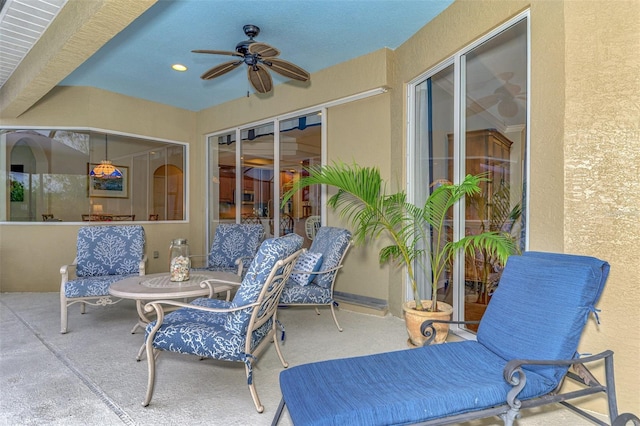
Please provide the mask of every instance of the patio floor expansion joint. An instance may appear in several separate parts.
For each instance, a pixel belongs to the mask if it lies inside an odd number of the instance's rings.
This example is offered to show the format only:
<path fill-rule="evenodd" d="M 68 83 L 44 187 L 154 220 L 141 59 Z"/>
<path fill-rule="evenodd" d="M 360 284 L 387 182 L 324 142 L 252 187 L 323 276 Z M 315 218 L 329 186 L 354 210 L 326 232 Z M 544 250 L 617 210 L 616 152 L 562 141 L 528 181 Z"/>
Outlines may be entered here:
<path fill-rule="evenodd" d="M 69 359 L 57 348 L 53 344 L 49 342 L 40 334 L 36 328 L 18 314 L 8 305 L 1 299 L 0 303 L 14 315 L 48 350 L 78 378 L 115 414 L 119 417 L 122 422 L 127 425 L 136 426 L 137 424 L 132 418 L 95 383 L 81 371 L 77 369 Z"/>

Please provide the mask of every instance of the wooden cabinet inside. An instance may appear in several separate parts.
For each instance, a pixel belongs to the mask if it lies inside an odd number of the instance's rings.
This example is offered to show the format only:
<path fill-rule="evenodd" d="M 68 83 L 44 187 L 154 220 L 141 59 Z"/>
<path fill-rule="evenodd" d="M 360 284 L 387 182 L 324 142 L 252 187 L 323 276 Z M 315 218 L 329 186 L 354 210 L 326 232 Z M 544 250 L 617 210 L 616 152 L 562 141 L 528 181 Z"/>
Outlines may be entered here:
<path fill-rule="evenodd" d="M 466 234 L 475 234 L 491 230 L 492 224 L 496 223 L 497 216 L 505 209 L 496 208 L 505 202 L 509 205 L 510 162 L 510 154 L 512 143 L 508 138 L 495 129 L 485 129 L 466 132 L 465 157 L 465 175 L 485 174 L 488 179 L 480 184 L 481 193 L 465 202 L 465 222 Z M 486 297 L 488 283 L 484 283 L 488 278 L 487 263 L 482 260 L 482 256 L 475 258 L 466 255 L 465 268 L 465 281 L 478 283 L 484 288 L 479 292 Z M 448 139 L 450 180 L 453 181 L 453 135 L 448 135 Z"/>
<path fill-rule="evenodd" d="M 466 132 L 466 147 L 465 174 L 477 175 L 482 173 L 486 174 L 487 181 L 480 184 L 482 191 L 478 199 L 471 203 L 467 203 L 466 212 L 466 221 L 487 220 L 491 217 L 491 201 L 495 193 L 509 183 L 510 165 L 510 153 L 512 142 L 496 129 L 484 129 Z M 449 161 L 449 179 L 453 182 L 453 135 L 449 134 L 448 139 Z"/>

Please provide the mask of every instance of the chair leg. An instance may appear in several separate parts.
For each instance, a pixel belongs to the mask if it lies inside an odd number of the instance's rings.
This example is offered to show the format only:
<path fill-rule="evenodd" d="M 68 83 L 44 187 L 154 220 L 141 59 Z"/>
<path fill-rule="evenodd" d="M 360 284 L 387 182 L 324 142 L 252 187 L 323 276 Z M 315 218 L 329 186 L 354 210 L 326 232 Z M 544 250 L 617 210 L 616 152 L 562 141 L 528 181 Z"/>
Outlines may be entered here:
<path fill-rule="evenodd" d="M 253 380 L 252 379 L 250 384 L 248 384 L 251 395 L 255 406 L 258 413 L 262 413 L 264 411 L 264 407 L 261 403 L 256 390 L 255 387 Z M 246 364 L 245 363 L 245 368 L 247 379 L 248 380 L 249 380 L 250 372 L 250 367 Z"/>
<path fill-rule="evenodd" d="M 273 340 L 274 346 L 275 344 L 276 351 L 283 367 L 286 368 L 288 367 L 288 363 L 285 360 L 281 351 L 281 348 L 278 340 L 277 335 L 274 334 Z"/>
<path fill-rule="evenodd" d="M 67 302 L 66 298 L 62 292 L 60 296 L 61 308 L 61 333 L 64 334 L 67 332 L 68 320 L 67 306 Z"/>
<path fill-rule="evenodd" d="M 284 398 L 281 398 L 280 402 L 277 409 L 271 424 L 271 426 L 277 426 L 277 424 L 278 424 L 284 409 L 285 405 L 285 403 Z"/>
<path fill-rule="evenodd" d="M 152 398 L 155 382 L 155 365 L 156 359 L 159 354 L 154 349 L 152 345 L 151 339 L 146 339 L 149 341 L 145 344 L 146 350 L 146 356 L 148 364 L 148 384 L 145 399 L 142 405 L 146 407 L 148 406 Z"/>
<path fill-rule="evenodd" d="M 332 302 L 330 305 L 332 316 L 337 328 L 341 332 L 343 331 L 343 327 L 342 329 L 339 324 L 335 313 L 334 305 Z"/>
<path fill-rule="evenodd" d="M 86 312 L 86 303 L 84 301 L 80 302 L 80 304 L 81 314 L 85 314 Z"/>

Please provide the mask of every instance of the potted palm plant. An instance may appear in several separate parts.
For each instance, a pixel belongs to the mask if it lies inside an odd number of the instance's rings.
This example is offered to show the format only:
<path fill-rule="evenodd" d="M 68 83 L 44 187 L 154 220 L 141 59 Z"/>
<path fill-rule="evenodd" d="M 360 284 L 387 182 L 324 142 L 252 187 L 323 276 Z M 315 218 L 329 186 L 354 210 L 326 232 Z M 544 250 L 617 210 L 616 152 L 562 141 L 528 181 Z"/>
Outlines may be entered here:
<path fill-rule="evenodd" d="M 466 236 L 457 241 L 450 241 L 446 236 L 447 215 L 453 205 L 466 196 L 472 196 L 480 191 L 478 183 L 485 179 L 482 175 L 474 176 L 468 175 L 459 185 L 443 184 L 434 189 L 421 207 L 408 202 L 405 191 L 389 193 L 377 167 L 365 167 L 337 162 L 330 165 L 308 167 L 309 174 L 294 182 L 292 188 L 284 194 L 283 203 L 290 199 L 295 193 L 305 187 L 313 185 L 326 185 L 336 188 L 337 192 L 328 199 L 328 206 L 332 207 L 351 225 L 355 244 L 384 237 L 390 242 L 378 252 L 380 263 L 393 262 L 396 266 L 405 266 L 413 295 L 413 300 L 404 305 L 405 319 L 409 328 L 411 322 L 420 325 L 423 320 L 409 321 L 410 313 L 421 313 L 428 317 L 442 311 L 450 318 L 451 306 L 437 300 L 438 283 L 456 253 L 462 250 L 471 254 L 480 248 L 503 262 L 516 250 L 513 241 L 501 232 L 495 231 Z M 425 274 L 431 281 L 431 299 L 423 299 L 418 291 L 417 274 Z M 414 337 L 408 328 L 412 345 L 421 346 L 424 341 L 419 331 Z M 445 341 L 446 329 L 444 333 L 439 332 L 436 341 Z"/>

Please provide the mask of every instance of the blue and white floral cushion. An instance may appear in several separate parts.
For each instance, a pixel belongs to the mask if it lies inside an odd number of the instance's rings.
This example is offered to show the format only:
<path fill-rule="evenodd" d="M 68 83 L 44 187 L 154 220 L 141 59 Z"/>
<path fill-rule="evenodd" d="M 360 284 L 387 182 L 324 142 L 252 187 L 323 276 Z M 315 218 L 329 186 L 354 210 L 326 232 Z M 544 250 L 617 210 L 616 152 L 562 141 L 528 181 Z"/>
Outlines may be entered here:
<path fill-rule="evenodd" d="M 307 273 L 291 273 L 290 279 L 302 286 L 308 285 L 315 278 L 315 274 L 311 274 L 310 272 L 315 272 L 319 271 L 322 264 L 322 253 L 305 252 L 299 256 L 293 270 L 296 271 L 304 271 Z"/>
<path fill-rule="evenodd" d="M 290 304 L 316 304 L 325 305 L 333 302 L 332 285 L 337 270 L 329 273 L 316 274 L 308 285 L 304 286 L 299 285 L 291 276 L 285 286 L 281 295 L 280 303 L 285 305 Z M 348 230 L 342 228 L 330 227 L 320 227 L 308 252 L 318 253 L 322 254 L 322 264 L 319 269 L 320 272 L 333 268 L 339 265 L 341 259 L 350 242 L 351 234 Z"/>
<path fill-rule="evenodd" d="M 76 274 L 77 278 L 66 282 L 64 288 L 64 293 L 66 298 L 89 297 L 97 297 L 109 295 L 108 289 L 111 284 L 126 277 L 139 274 L 139 265 L 144 255 L 145 237 L 143 226 L 138 225 L 119 225 L 115 226 L 90 226 L 79 228 L 77 242 L 77 259 Z"/>
<path fill-rule="evenodd" d="M 207 268 L 194 268 L 195 270 L 200 269 L 204 269 L 214 271 L 233 272 L 237 272 L 238 268 L 235 262 L 240 257 L 243 263 L 243 271 L 245 272 L 264 238 L 264 227 L 259 224 L 220 224 L 216 229 L 211 249 L 208 255 L 207 264 Z"/>
<path fill-rule="evenodd" d="M 265 240 L 261 245 L 231 303 L 231 307 L 236 307 L 245 306 L 254 303 L 257 299 L 271 271 L 278 260 L 283 260 L 301 249 L 304 239 L 297 235 L 293 236 L 289 236 Z M 251 316 L 251 309 L 246 309 L 228 314 L 225 324 L 225 329 L 230 332 L 234 332 L 240 334 L 245 333 Z"/>
<path fill-rule="evenodd" d="M 248 362 L 244 347 L 247 329 L 251 314 L 251 309 L 228 313 L 211 313 L 188 308 L 182 308 L 166 315 L 162 324 L 154 337 L 153 346 L 159 349 L 181 353 L 187 353 L 224 360 Z M 278 260 L 284 259 L 300 249 L 303 242 L 302 236 L 295 238 L 280 238 L 264 240 L 232 302 L 213 299 L 201 298 L 191 302 L 195 305 L 226 309 L 254 303 L 257 299 L 268 276 Z M 260 341 L 268 334 L 273 325 L 272 318 L 251 334 L 251 347 L 255 348 Z M 154 321 L 146 326 L 147 336 L 155 325 Z"/>
<path fill-rule="evenodd" d="M 335 227 L 328 227 L 324 226 L 319 228 L 309 250 L 311 252 L 323 254 L 322 264 L 319 270 L 324 271 L 337 267 L 341 260 L 343 254 L 350 242 L 351 234 L 347 229 Z M 337 271 L 324 274 L 317 274 L 312 282 L 323 288 L 329 289 L 333 282 L 334 277 Z"/>

